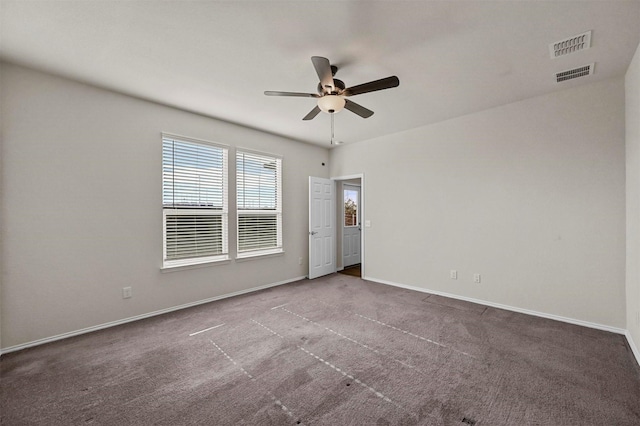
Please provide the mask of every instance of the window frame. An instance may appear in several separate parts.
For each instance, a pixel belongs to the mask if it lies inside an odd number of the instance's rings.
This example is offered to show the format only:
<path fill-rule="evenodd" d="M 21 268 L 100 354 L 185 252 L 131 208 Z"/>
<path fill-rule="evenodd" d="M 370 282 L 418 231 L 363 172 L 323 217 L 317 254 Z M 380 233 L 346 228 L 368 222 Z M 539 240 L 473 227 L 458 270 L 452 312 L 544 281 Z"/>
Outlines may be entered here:
<path fill-rule="evenodd" d="M 283 156 L 245 148 L 238 147 L 235 151 L 235 155 L 236 179 L 235 183 L 236 217 L 236 259 L 240 260 L 263 256 L 279 254 L 284 253 L 282 193 L 283 181 Z M 240 173 L 238 166 L 240 154 L 246 154 L 258 157 L 267 158 L 276 162 L 276 171 L 275 208 L 272 210 L 258 209 L 241 209 L 238 200 L 239 195 Z M 272 247 L 244 250 L 240 250 L 240 218 L 242 214 L 246 215 L 265 216 L 275 216 L 276 220 L 276 245 Z"/>
<path fill-rule="evenodd" d="M 360 186 L 351 184 L 343 184 L 342 189 L 343 194 L 342 211 L 342 223 L 344 228 L 350 228 L 357 227 L 361 226 L 360 213 Z M 347 225 L 346 220 L 347 204 L 345 200 L 345 193 L 348 191 L 352 191 L 357 192 L 358 198 L 356 201 L 356 210 L 355 223 L 352 225 Z"/>
<path fill-rule="evenodd" d="M 163 231 L 163 246 L 162 269 L 167 269 L 221 262 L 229 260 L 229 198 L 229 146 L 211 141 L 162 132 L 161 136 L 162 146 L 162 183 L 161 187 L 162 193 L 162 205 L 163 217 L 162 221 Z M 165 172 L 164 149 L 165 140 L 188 143 L 216 148 L 222 150 L 222 168 L 221 175 L 222 209 L 206 208 L 200 207 L 196 208 L 180 207 L 165 207 L 164 201 L 165 181 Z M 176 259 L 167 259 L 167 215 L 176 216 L 184 215 L 199 216 L 221 216 L 221 244 L 222 248 L 221 253 L 207 256 L 200 256 Z"/>

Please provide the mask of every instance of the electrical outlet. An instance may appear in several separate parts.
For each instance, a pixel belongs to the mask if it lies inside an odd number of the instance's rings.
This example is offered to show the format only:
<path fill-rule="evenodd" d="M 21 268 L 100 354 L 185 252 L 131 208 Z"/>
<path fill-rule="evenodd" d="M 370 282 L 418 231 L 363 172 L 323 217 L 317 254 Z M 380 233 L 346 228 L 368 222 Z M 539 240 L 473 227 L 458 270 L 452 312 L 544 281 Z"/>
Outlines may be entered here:
<path fill-rule="evenodd" d="M 450 270 L 450 278 L 454 280 L 457 280 L 457 270 Z"/>
<path fill-rule="evenodd" d="M 640 326 L 640 311 L 637 311 L 636 314 L 636 325 Z"/>
<path fill-rule="evenodd" d="M 123 299 L 131 298 L 132 296 L 132 288 L 130 287 L 124 287 L 122 290 L 122 295 Z"/>
<path fill-rule="evenodd" d="M 302 265 L 303 259 L 302 257 L 299 257 L 299 265 Z"/>
<path fill-rule="evenodd" d="M 479 274 L 474 274 L 474 283 L 481 283 L 481 275 Z"/>

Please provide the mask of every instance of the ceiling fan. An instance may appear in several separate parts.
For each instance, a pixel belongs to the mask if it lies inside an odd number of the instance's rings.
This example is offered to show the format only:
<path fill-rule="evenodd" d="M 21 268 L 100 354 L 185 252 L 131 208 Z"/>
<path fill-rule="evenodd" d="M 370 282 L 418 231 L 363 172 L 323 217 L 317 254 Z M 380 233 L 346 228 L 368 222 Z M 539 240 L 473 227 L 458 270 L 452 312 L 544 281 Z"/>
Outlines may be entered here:
<path fill-rule="evenodd" d="M 311 60 L 318 76 L 320 80 L 317 89 L 318 94 L 310 93 L 272 91 L 265 91 L 264 94 L 268 96 L 277 96 L 306 97 L 317 98 L 317 106 L 312 109 L 302 120 L 311 120 L 322 111 L 332 114 L 340 111 L 344 108 L 364 118 L 372 116 L 374 112 L 346 98 L 360 94 L 387 89 L 399 86 L 399 80 L 397 76 L 393 76 L 346 88 L 344 82 L 338 79 L 333 78 L 339 68 L 331 64 L 327 58 L 317 56 L 313 56 Z"/>

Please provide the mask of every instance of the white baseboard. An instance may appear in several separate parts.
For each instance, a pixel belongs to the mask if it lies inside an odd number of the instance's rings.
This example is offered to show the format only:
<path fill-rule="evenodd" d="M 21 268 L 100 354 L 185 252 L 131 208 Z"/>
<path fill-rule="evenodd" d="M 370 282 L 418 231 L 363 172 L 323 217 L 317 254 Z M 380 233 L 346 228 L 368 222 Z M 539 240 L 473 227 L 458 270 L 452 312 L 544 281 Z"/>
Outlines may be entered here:
<path fill-rule="evenodd" d="M 370 277 L 363 277 L 363 279 L 370 281 L 425 293 L 437 295 L 470 302 L 492 307 L 539 317 L 550 319 L 572 324 L 586 327 L 615 333 L 625 335 L 629 341 L 628 331 L 624 329 L 596 323 L 545 313 L 496 303 L 472 298 L 413 286 L 393 282 Z M 638 358 L 637 351 L 636 358 Z"/>
<path fill-rule="evenodd" d="M 255 287 L 205 299 L 140 315 L 106 323 L 21 344 L 5 348 L 0 350 L 0 356 L 4 354 L 88 333 L 171 312 L 219 300 L 265 289 L 305 279 L 306 275 L 278 282 Z M 564 322 L 624 335 L 639 365 L 640 365 L 640 352 L 631 335 L 627 330 L 595 323 L 524 309 L 457 295 L 389 281 L 366 276 L 362 279 L 370 281 L 429 294 L 433 294 L 506 310 Z"/>
<path fill-rule="evenodd" d="M 236 296 L 261 290 L 301 280 L 307 277 L 302 276 L 278 282 L 255 287 L 209 298 L 185 304 L 143 314 L 94 326 L 89 327 L 78 330 L 36 340 L 21 344 L 0 349 L 0 355 L 64 339 L 92 332 L 159 315 L 191 307 L 227 298 Z"/>
<path fill-rule="evenodd" d="M 640 351 L 636 345 L 629 331 L 628 330 L 625 332 L 625 336 L 630 347 L 635 357 L 638 364 L 640 365 Z"/>

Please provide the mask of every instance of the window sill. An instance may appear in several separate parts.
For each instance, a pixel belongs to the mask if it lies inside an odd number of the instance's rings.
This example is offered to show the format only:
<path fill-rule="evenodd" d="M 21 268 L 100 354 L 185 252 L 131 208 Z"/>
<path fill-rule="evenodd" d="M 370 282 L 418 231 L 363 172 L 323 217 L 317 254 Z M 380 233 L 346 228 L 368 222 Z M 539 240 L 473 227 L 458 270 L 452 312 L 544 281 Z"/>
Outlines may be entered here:
<path fill-rule="evenodd" d="M 284 255 L 284 250 L 280 250 L 278 251 L 274 251 L 255 253 L 250 254 L 246 253 L 242 254 L 238 254 L 235 260 L 237 262 L 241 262 L 270 257 L 275 257 Z"/>
<path fill-rule="evenodd" d="M 193 263 L 178 265 L 171 265 L 167 266 L 163 265 L 160 269 L 161 272 L 164 273 L 172 272 L 191 269 L 201 268 L 214 266 L 219 265 L 229 264 L 231 261 L 228 257 L 224 259 L 210 260 L 206 261 L 197 263 Z"/>

